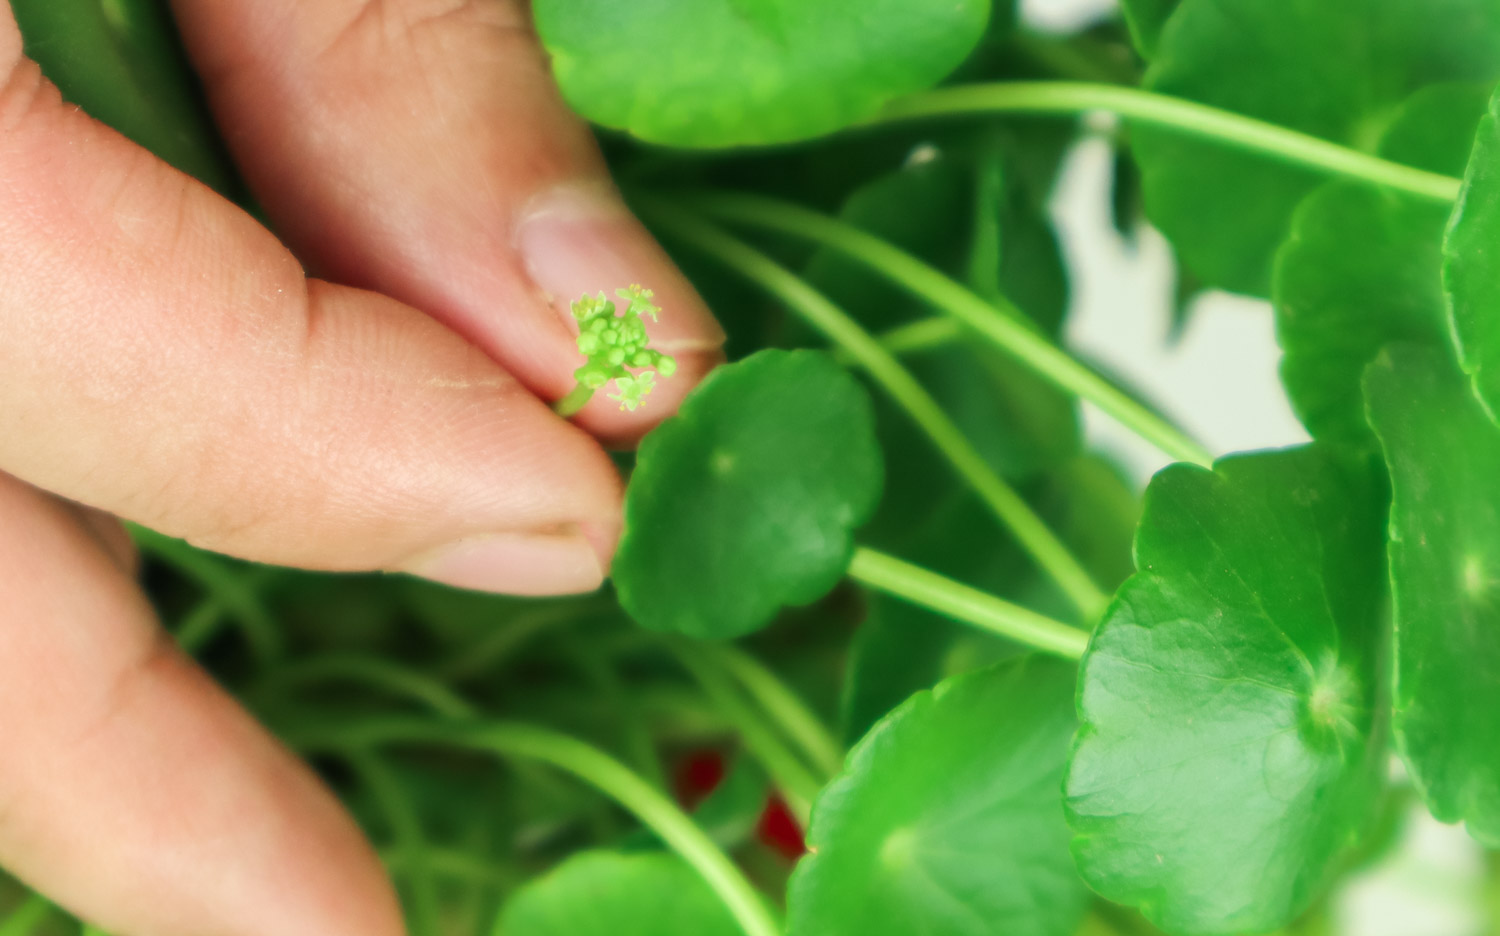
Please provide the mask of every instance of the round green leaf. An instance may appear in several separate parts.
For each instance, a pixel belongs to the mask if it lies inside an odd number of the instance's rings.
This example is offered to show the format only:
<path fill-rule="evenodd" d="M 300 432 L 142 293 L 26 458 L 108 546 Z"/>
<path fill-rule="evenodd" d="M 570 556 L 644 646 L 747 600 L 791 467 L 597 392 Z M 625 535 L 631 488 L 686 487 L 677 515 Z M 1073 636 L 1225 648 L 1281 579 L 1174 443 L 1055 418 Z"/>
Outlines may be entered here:
<path fill-rule="evenodd" d="M 1393 731 L 1415 785 L 1436 817 L 1447 822 L 1465 821 L 1471 834 L 1491 847 L 1500 847 L 1500 699 L 1500 511 L 1500 431 L 1490 422 L 1446 350 L 1396 344 L 1370 367 L 1366 380 L 1371 422 L 1385 451 L 1393 490 L 1389 551 L 1396 632 Z"/>
<path fill-rule="evenodd" d="M 580 114 L 602 125 L 627 131 L 647 141 L 682 146 L 711 147 L 788 142 L 826 134 L 873 114 L 889 98 L 927 88 L 955 69 L 985 34 L 991 0 L 862 0 L 856 12 L 843 0 L 533 0 L 534 19 L 565 97 Z"/>
<path fill-rule="evenodd" d="M 705 638 L 731 638 L 762 627 L 783 606 L 810 603 L 830 591 L 843 576 L 853 550 L 851 531 L 870 517 L 878 503 L 883 471 L 868 394 L 853 377 L 821 352 L 767 350 L 715 371 L 685 401 L 679 413 L 655 429 L 643 442 L 625 500 L 625 530 L 612 570 L 621 605 L 644 627 Z"/>
<path fill-rule="evenodd" d="M 1212 472 L 1186 464 L 1167 468 L 1150 483 L 1136 542 L 1137 572 L 1121 589 L 1083 659 L 1078 700 L 1081 724 L 1065 785 L 1078 869 L 1093 888 L 1110 900 L 1136 907 L 1168 933 L 1255 933 L 1280 927 L 1308 906 L 1358 839 L 1374 807 L 1384 764 L 1379 733 L 1383 708 L 1379 501 L 1367 476 L 1343 469 L 1315 448 L 1224 458 Z"/>
<path fill-rule="evenodd" d="M 1143 57 L 1149 59 L 1155 55 L 1161 33 L 1169 17 L 1179 4 L 1180 0 L 1122 0 L 1121 7 L 1135 45 Z"/>
<path fill-rule="evenodd" d="M 1391 112 L 1408 93 L 1438 80 L 1493 80 L 1500 75 L 1500 5 L 1483 0 L 1184 0 L 1168 21 L 1145 84 L 1153 91 L 1186 97 L 1362 149 L 1372 148 Z M 1268 292 L 1271 257 L 1285 235 L 1296 204 L 1324 179 L 1320 175 L 1163 129 L 1138 126 L 1132 139 L 1144 173 L 1143 187 L 1148 214 L 1173 243 L 1183 261 L 1209 285 L 1260 295 Z"/>
<path fill-rule="evenodd" d="M 1500 92 L 1482 122 L 1444 248 L 1443 282 L 1449 296 L 1453 330 L 1458 343 L 1462 368 L 1473 380 L 1474 386 L 1492 419 L 1500 419 L 1500 255 L 1494 247 L 1500 240 Z"/>
<path fill-rule="evenodd" d="M 575 856 L 547 875 L 532 882 L 511 897 L 496 922 L 494 936 L 739 936 L 741 931 L 734 918 L 700 876 L 674 854 L 655 853 L 625 855 L 608 852 L 591 852 Z"/>
<path fill-rule="evenodd" d="M 788 897 L 790 936 L 942 934 L 946 936 L 1065 936 L 1075 931 L 1090 897 L 1071 866 L 1058 788 L 1073 724 L 1073 667 L 1057 660 L 1030 658 L 951 679 L 915 696 L 874 727 L 850 755 L 845 772 L 829 786 L 815 804 L 808 840 L 810 852 L 793 874 Z"/>
<path fill-rule="evenodd" d="M 1441 287 L 1441 250 L 1449 209 L 1426 200 L 1350 182 L 1333 182 L 1320 187 L 1298 207 L 1289 236 L 1277 255 L 1272 291 L 1279 341 L 1285 353 L 1280 372 L 1294 409 L 1315 439 L 1373 450 L 1376 444 L 1366 421 L 1361 383 L 1365 368 L 1386 344 L 1396 340 L 1442 345 L 1448 340 L 1447 314 Z M 1485 85 L 1459 83 L 1432 86 L 1411 97 L 1388 129 L 1380 147 L 1383 155 L 1436 172 L 1461 172 L 1490 93 Z"/>

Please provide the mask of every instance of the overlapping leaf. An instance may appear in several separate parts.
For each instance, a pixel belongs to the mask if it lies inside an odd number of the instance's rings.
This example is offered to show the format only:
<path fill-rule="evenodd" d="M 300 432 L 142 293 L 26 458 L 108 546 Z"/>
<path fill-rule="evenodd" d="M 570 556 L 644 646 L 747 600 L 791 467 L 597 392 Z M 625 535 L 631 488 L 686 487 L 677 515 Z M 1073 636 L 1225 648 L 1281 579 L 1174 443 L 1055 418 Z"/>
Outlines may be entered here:
<path fill-rule="evenodd" d="M 494 936 L 740 936 L 742 931 L 732 915 L 699 875 L 675 855 L 658 853 L 625 855 L 608 852 L 590 852 L 573 857 L 551 873 L 532 882 L 510 898 L 497 921 Z"/>
<path fill-rule="evenodd" d="M 846 770 L 817 800 L 808 839 L 811 851 L 795 872 L 789 891 L 789 936 L 857 933 L 866 936 L 909 936 L 914 933 L 941 933 L 945 936 L 1067 936 L 1075 931 L 1089 898 L 1071 865 L 1058 786 L 1073 726 L 1073 667 L 1058 660 L 1029 658 L 948 680 L 931 691 L 919 693 L 877 725 L 851 753 Z"/>
<path fill-rule="evenodd" d="M 1383 644 L 1379 501 L 1368 479 L 1315 448 L 1224 458 L 1212 472 L 1186 465 L 1170 467 L 1152 480 L 1136 541 L 1137 573 L 1121 589 L 1082 662 L 1079 702 L 1081 726 L 1066 780 L 1067 807 L 1079 869 L 1091 886 L 1108 899 L 1133 906 L 1170 933 L 1241 933 L 1276 929 L 1309 905 L 1368 823 L 1382 776 Z"/>
<path fill-rule="evenodd" d="M 1393 730 L 1416 786 L 1438 819 L 1466 822 L 1472 835 L 1494 848 L 1500 844 L 1500 708 L 1500 430 L 1488 418 L 1446 349 L 1396 344 L 1370 367 L 1366 381 L 1371 422 L 1385 451 L 1393 489 L 1389 547 L 1395 621 L 1396 669 Z"/>
<path fill-rule="evenodd" d="M 688 397 L 678 414 L 654 430 L 642 444 L 625 502 L 625 529 L 612 572 L 621 604 L 644 627 L 702 637 L 732 638 L 763 626 L 783 606 L 809 603 L 829 591 L 842 577 L 852 552 L 851 531 L 871 516 L 881 492 L 882 467 L 868 394 L 853 377 L 820 352 L 767 350 L 717 370 Z"/>
<path fill-rule="evenodd" d="M 552 58 L 554 72 L 571 106 L 591 120 L 653 142 L 683 146 L 714 147 L 785 142 L 827 134 L 873 113 L 886 99 L 931 86 L 958 66 L 984 35 L 990 11 L 990 0 L 863 0 L 855 16 L 844 0 L 657 0 L 623 3 L 613 0 L 536 0 L 533 6 L 537 29 Z"/>
<path fill-rule="evenodd" d="M 1448 205 L 1352 182 L 1332 182 L 1320 187 L 1298 207 L 1289 237 L 1278 253 L 1273 288 L 1278 337 L 1283 350 L 1282 377 L 1294 409 L 1315 439 L 1373 449 L 1375 443 L 1366 422 L 1361 384 L 1364 369 L 1387 343 L 1398 340 L 1445 345 L 1449 336 L 1441 280 L 1441 248 L 1449 212 Z M 1487 86 L 1464 83 L 1432 86 L 1409 98 L 1386 132 L 1380 148 L 1382 155 L 1432 171 L 1458 175 L 1468 158 L 1474 133 L 1488 98 Z"/>
<path fill-rule="evenodd" d="M 1444 251 L 1444 284 L 1450 296 L 1453 333 L 1457 339 L 1462 369 L 1472 377 L 1475 389 L 1493 419 L 1500 419 L 1500 248 L 1500 134 L 1500 95 L 1496 96 L 1481 124 Z"/>
<path fill-rule="evenodd" d="M 1500 76 L 1500 7 L 1485 0 L 1182 0 L 1162 36 L 1146 85 L 1152 90 L 1203 102 L 1359 148 L 1370 148 L 1392 109 L 1408 94 L 1430 83 L 1449 80 L 1491 81 Z M 1142 169 L 1149 217 L 1168 235 L 1185 263 L 1209 285 L 1255 294 L 1267 292 L 1271 256 L 1285 235 L 1294 208 L 1322 179 L 1308 171 L 1157 128 L 1138 126 L 1133 137 Z"/>

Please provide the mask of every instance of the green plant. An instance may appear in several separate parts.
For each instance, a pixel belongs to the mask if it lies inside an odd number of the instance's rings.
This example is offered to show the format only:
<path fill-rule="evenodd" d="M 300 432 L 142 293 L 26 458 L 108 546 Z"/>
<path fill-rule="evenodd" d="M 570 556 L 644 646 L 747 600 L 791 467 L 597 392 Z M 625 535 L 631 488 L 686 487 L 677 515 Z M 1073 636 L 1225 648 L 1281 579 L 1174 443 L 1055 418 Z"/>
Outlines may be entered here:
<path fill-rule="evenodd" d="M 846 0 L 534 0 L 536 22 L 570 104 L 602 127 L 619 181 L 727 325 L 732 358 L 645 440 L 630 467 L 624 534 L 607 594 L 533 602 L 463 594 L 409 580 L 327 577 L 241 565 L 138 530 L 157 575 L 155 596 L 180 637 L 290 743 L 343 765 L 331 778 L 380 846 L 407 900 L 414 936 L 490 931 L 519 936 L 643 933 L 820 936 L 1319 933 L 1347 875 L 1389 843 L 1389 817 L 1408 786 L 1433 815 L 1500 849 L 1500 326 L 1500 5 L 1479 0 L 1124 0 L 1124 19 L 1064 38 L 1027 34 L 1004 1 L 869 0 L 854 18 Z M 1044 210 L 1062 156 L 1090 111 L 1118 114 L 1115 200 L 1124 229 L 1149 219 L 1173 242 L 1186 290 L 1219 287 L 1271 299 L 1287 395 L 1314 443 L 1217 459 L 1143 399 L 1062 345 L 1068 273 Z M 652 293 L 636 286 L 573 303 L 584 364 L 558 412 L 569 415 L 613 380 L 613 399 L 631 411 L 676 364 L 647 345 Z M 79 101 L 159 149 L 197 114 L 173 99 L 154 112 L 85 56 L 43 61 Z M 1176 461 L 1138 495 L 1080 435 L 1077 407 L 1092 405 Z M 728 775 L 699 802 L 672 769 L 708 754 Z M 812 848 L 792 869 L 765 825 L 784 808 Z M 0 925 L 3 936 L 40 931 L 52 910 L 34 897 Z M 222 170 L 212 139 L 173 161 L 209 177 Z M 17 6 L 31 36 L 56 28 L 39 2 Z"/>

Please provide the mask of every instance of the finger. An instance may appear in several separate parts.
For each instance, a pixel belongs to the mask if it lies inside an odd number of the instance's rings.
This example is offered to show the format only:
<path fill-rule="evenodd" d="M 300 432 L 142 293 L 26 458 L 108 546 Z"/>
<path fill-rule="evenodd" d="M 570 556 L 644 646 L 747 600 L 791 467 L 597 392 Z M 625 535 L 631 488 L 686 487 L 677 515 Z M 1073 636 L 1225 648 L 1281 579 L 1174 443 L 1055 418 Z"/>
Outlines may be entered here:
<path fill-rule="evenodd" d="M 343 282 L 378 290 L 428 312 L 467 336 L 548 400 L 565 395 L 582 360 L 573 346 L 569 300 L 638 282 L 654 290 L 664 313 L 652 332 L 657 347 L 677 356 L 682 366 L 641 411 L 627 414 L 601 398 L 582 414 L 581 424 L 609 439 L 631 438 L 668 413 L 717 358 L 723 335 L 692 288 L 616 196 L 591 137 L 560 100 L 521 0 L 175 0 L 179 21 L 233 151 L 278 229 L 316 270 Z"/>
<path fill-rule="evenodd" d="M 382 296 L 305 279 L 293 256 L 246 215 L 63 103 L 21 54 L 7 7 L 0 10 L 0 148 L 0 427 L 0 469 L 69 498 L 226 552 L 264 561 L 332 569 L 409 569 L 457 584 L 521 593 L 580 591 L 598 587 L 618 528 L 619 479 L 606 455 L 588 435 L 562 421 L 487 357 L 423 314 Z"/>
<path fill-rule="evenodd" d="M 70 910 L 122 936 L 398 936 L 403 932 L 400 913 L 384 874 L 359 832 L 305 767 L 273 741 L 162 634 L 142 596 L 76 511 L 16 481 L 0 475 L 0 607 L 0 732 L 7 754 L 0 762 L 0 864 Z"/>

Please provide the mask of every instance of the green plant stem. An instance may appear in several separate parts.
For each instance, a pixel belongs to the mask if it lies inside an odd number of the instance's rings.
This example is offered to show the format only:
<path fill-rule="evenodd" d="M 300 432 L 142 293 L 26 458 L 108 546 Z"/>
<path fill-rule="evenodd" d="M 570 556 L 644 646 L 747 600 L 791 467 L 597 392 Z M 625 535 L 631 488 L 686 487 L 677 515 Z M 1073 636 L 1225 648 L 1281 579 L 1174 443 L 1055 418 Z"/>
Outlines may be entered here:
<path fill-rule="evenodd" d="M 243 575 L 215 556 L 197 549 L 182 541 L 134 524 L 126 526 L 142 553 L 169 566 L 184 576 L 194 581 L 232 615 L 242 628 L 246 640 L 259 663 L 266 664 L 280 658 L 284 651 L 284 643 L 274 619 Z"/>
<path fill-rule="evenodd" d="M 379 857 L 388 870 L 394 874 L 408 873 L 415 865 L 424 863 L 432 873 L 486 889 L 506 889 L 516 886 L 524 877 L 518 873 L 508 869 L 503 869 L 480 857 L 462 850 L 427 845 L 420 855 L 415 855 L 400 845 L 379 849 Z"/>
<path fill-rule="evenodd" d="M 568 394 L 554 403 L 553 408 L 555 413 L 565 419 L 570 417 L 581 411 L 594 395 L 595 390 L 578 383 Z"/>
<path fill-rule="evenodd" d="M 848 571 L 850 577 L 868 586 L 937 612 L 953 619 L 1049 653 L 1075 660 L 1081 658 L 1089 640 L 1089 633 L 888 555 L 866 548 L 857 548 Z"/>
<path fill-rule="evenodd" d="M 294 689 L 337 681 L 351 682 L 380 690 L 398 698 L 410 699 L 423 705 L 436 714 L 450 718 L 468 718 L 477 715 L 475 707 L 463 697 L 442 683 L 420 672 L 382 658 L 345 654 L 330 654 L 298 660 L 282 665 L 262 680 L 249 694 L 252 698 L 269 702 Z"/>
<path fill-rule="evenodd" d="M 219 631 L 225 616 L 225 609 L 218 597 L 208 596 L 201 600 L 190 613 L 183 617 L 175 633 L 176 640 L 181 649 L 190 655 L 195 655 L 210 643 Z"/>
<path fill-rule="evenodd" d="M 435 878 L 427 857 L 427 843 L 420 817 L 390 766 L 372 751 L 358 750 L 347 753 L 346 759 L 368 789 L 385 817 L 395 842 L 411 859 L 406 868 L 410 889 L 410 936 L 442 936 L 442 914 Z"/>
<path fill-rule="evenodd" d="M 741 685 L 791 740 L 797 744 L 810 764 L 818 770 L 822 780 L 830 779 L 842 769 L 845 752 L 826 725 L 773 671 L 753 655 L 733 645 L 704 643 L 702 647 L 717 659 L 718 663 L 735 677 Z"/>
<path fill-rule="evenodd" d="M 643 778 L 657 789 L 668 790 L 668 784 L 654 741 L 633 695 L 627 692 L 608 655 L 587 639 L 570 640 L 570 656 L 580 673 L 591 683 L 591 695 L 608 709 L 618 728 L 620 746 L 631 764 Z"/>
<path fill-rule="evenodd" d="M 953 86 L 912 95 L 890 102 L 871 123 L 879 124 L 942 116 L 986 114 L 1043 114 L 1064 115 L 1106 110 L 1131 120 L 1167 128 L 1329 174 L 1358 179 L 1442 203 L 1455 202 L 1462 180 L 1391 162 L 1302 132 L 1191 101 L 1117 85 L 1080 82 L 1006 82 Z"/>
<path fill-rule="evenodd" d="M 342 750 L 395 745 L 434 745 L 463 748 L 513 758 L 540 761 L 563 770 L 596 787 L 639 818 L 703 877 L 732 913 L 747 936 L 780 936 L 780 927 L 764 899 L 722 850 L 673 802 L 610 756 L 583 742 L 543 728 L 521 724 L 497 722 L 459 724 L 418 718 L 374 717 L 318 728 L 303 724 L 293 725 L 283 734 L 289 742 L 301 748 Z"/>
<path fill-rule="evenodd" d="M 685 200 L 688 205 L 722 220 L 769 229 L 810 240 L 851 257 L 969 328 L 1045 380 L 1094 406 L 1174 459 L 1211 467 L 1212 457 L 1199 444 L 1063 350 L 1033 327 L 1022 312 L 1004 299 L 988 301 L 925 262 L 848 223 L 790 203 L 755 195 L 716 192 L 697 194 Z"/>
<path fill-rule="evenodd" d="M 40 925 L 53 913 L 55 908 L 52 903 L 40 895 L 32 894 L 0 923 L 0 936 L 29 936 L 36 927 Z"/>
<path fill-rule="evenodd" d="M 669 644 L 682 664 L 699 684 L 709 698 L 739 733 L 747 749 L 765 770 L 784 799 L 790 811 L 803 828 L 807 827 L 812 804 L 823 786 L 819 781 L 745 700 L 730 682 L 726 672 L 703 646 L 685 641 L 673 641 Z"/>
<path fill-rule="evenodd" d="M 1108 600 L 1076 558 L 1018 494 L 989 465 L 920 383 L 871 335 L 843 311 L 801 279 L 760 252 L 695 214 L 658 199 L 642 199 L 639 203 L 644 212 L 663 227 L 751 280 L 801 314 L 809 323 L 849 353 L 894 400 L 912 418 L 1045 573 L 1052 577 L 1086 620 L 1094 619 Z"/>

